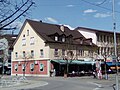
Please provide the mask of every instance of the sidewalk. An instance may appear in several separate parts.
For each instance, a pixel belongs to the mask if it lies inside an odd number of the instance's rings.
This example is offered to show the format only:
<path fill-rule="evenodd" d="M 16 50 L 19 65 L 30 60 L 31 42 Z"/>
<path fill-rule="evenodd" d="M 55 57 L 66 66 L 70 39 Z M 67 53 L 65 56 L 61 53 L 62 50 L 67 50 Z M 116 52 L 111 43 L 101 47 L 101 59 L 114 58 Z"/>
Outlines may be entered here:
<path fill-rule="evenodd" d="M 26 80 L 26 81 L 18 83 L 14 85 L 10 86 L 0 86 L 0 90 L 4 90 L 2 89 L 7 90 L 11 90 L 9 89 L 14 90 L 21 90 L 19 89 L 23 90 L 21 89 L 25 90 L 23 89 L 29 89 L 42 86 L 49 84 L 48 83 L 44 81 L 36 80 Z M 12 77 L 10 76 L 6 76 L 4 77 L 3 78 L 3 79 L 7 80 Z"/>

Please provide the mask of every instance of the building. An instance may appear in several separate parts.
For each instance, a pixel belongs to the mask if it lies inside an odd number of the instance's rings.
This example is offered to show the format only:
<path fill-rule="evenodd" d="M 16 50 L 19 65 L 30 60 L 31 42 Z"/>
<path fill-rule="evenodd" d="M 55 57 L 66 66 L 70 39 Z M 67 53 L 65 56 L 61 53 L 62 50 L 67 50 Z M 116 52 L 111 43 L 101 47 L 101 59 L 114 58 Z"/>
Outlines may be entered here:
<path fill-rule="evenodd" d="M 107 61 L 107 65 L 111 67 L 113 69 L 115 69 L 115 63 L 114 64 L 112 63 L 114 59 L 115 61 L 116 59 L 116 58 L 114 54 L 114 32 L 110 31 L 106 31 L 93 29 L 89 28 L 81 27 L 77 27 L 75 30 L 79 31 L 85 38 L 92 38 L 94 44 L 98 46 L 98 49 L 96 55 L 96 59 L 100 59 L 105 61 L 106 63 Z M 116 39 L 117 51 L 117 55 L 119 61 L 120 58 L 120 33 L 117 32 L 116 35 Z M 113 65 L 114 67 L 112 67 Z"/>
<path fill-rule="evenodd" d="M 86 57 L 91 59 L 91 61 L 93 60 L 93 56 L 95 52 L 97 47 L 92 43 L 92 39 L 90 38 L 87 39 L 81 34 L 77 31 L 73 30 L 71 30 L 67 27 L 63 25 L 59 25 L 46 23 L 41 21 L 37 21 L 29 20 L 27 19 L 24 23 L 18 36 L 14 44 L 14 48 L 12 54 L 12 75 L 16 75 L 43 76 L 48 77 L 50 76 L 50 72 L 52 69 L 61 70 L 61 68 L 57 66 L 59 66 L 64 63 L 65 63 L 65 59 L 70 60 L 74 60 L 73 63 L 84 63 L 82 62 Z"/>
<path fill-rule="evenodd" d="M 79 27 L 75 29 L 78 30 L 81 34 L 87 38 L 92 38 L 94 44 L 98 46 L 97 54 L 99 58 L 100 58 L 104 57 L 102 56 L 106 54 L 108 56 L 114 55 L 114 32 L 110 31 L 106 31 L 93 29 L 81 27 Z M 116 35 L 117 49 L 118 49 L 120 44 L 120 33 L 116 33 Z M 120 52 L 119 51 L 119 50 L 117 50 L 118 56 Z"/>
<path fill-rule="evenodd" d="M 6 74 L 7 74 L 8 71 L 10 75 L 11 67 L 11 53 L 13 48 L 12 45 L 16 38 L 18 36 L 16 35 L 7 34 L 5 35 L 0 36 L 0 73 L 3 74 L 1 73 Z"/>

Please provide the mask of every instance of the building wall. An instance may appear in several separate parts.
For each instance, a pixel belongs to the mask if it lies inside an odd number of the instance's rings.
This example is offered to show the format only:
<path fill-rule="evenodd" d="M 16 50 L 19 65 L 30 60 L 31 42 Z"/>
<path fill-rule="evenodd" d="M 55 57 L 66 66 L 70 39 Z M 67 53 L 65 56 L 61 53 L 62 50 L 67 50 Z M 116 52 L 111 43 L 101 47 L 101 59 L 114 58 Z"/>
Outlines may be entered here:
<path fill-rule="evenodd" d="M 69 50 L 72 51 L 74 55 L 73 58 L 74 59 L 84 60 L 84 58 L 85 58 L 88 57 L 86 58 L 92 57 L 93 57 L 93 56 L 95 52 L 94 48 L 91 48 L 86 46 L 82 46 L 78 45 L 80 46 L 72 45 L 68 45 L 70 46 L 63 44 L 64 45 L 60 44 L 53 44 L 51 45 L 50 46 L 50 59 L 62 59 L 67 56 L 67 58 L 71 58 L 67 55 L 67 53 Z M 58 49 L 58 55 L 55 55 L 55 49 Z M 62 50 L 65 50 L 65 55 L 62 55 Z M 68 48 L 69 46 L 69 49 Z"/>
<path fill-rule="evenodd" d="M 48 67 L 47 69 L 48 65 L 48 61 L 46 60 L 37 60 L 37 63 L 33 62 L 35 61 L 34 60 L 28 61 L 27 62 L 23 61 L 19 62 L 17 61 L 13 61 L 12 66 L 12 75 L 20 75 L 31 76 L 35 76 L 33 75 L 38 76 L 49 76 Z M 40 70 L 40 64 L 43 64 L 43 71 Z M 32 72 L 31 68 L 31 64 L 34 64 L 34 69 Z M 23 65 L 25 65 L 25 73 L 23 70 Z M 16 71 L 16 69 L 15 69 L 16 65 L 18 66 Z"/>
<path fill-rule="evenodd" d="M 86 38 L 92 38 L 92 42 L 95 44 L 96 44 L 97 38 L 96 33 L 92 31 L 90 31 L 79 29 L 81 30 L 77 30 Z"/>
<path fill-rule="evenodd" d="M 42 59 L 45 58 L 49 59 L 49 52 L 46 52 L 49 50 L 49 46 L 45 46 L 44 40 L 39 37 L 30 26 L 28 23 L 27 23 L 18 40 L 17 41 L 17 42 L 14 46 L 13 54 L 12 57 L 13 55 L 12 60 L 14 61 L 15 60 L 16 62 L 17 58 L 15 57 L 15 53 L 18 52 L 18 60 L 19 58 L 22 59 L 23 50 L 29 55 L 31 55 L 31 50 L 34 50 L 34 60 Z M 23 35 L 25 35 L 26 43 L 26 45 L 24 46 L 22 46 L 22 43 Z M 34 44 L 32 45 L 30 45 L 30 38 L 33 37 L 34 37 Z M 40 55 L 40 49 L 43 49 L 44 55 L 42 58 Z M 29 30 L 29 36 L 27 36 L 27 30 Z"/>
<path fill-rule="evenodd" d="M 12 53 L 12 65 L 13 63 L 12 68 L 13 68 L 15 63 L 18 63 L 19 61 L 21 62 L 25 61 L 25 59 L 30 61 L 32 62 L 36 61 L 41 62 L 45 64 L 46 68 L 44 72 L 45 73 L 37 71 L 40 72 L 37 74 L 42 74 L 42 75 L 46 74 L 50 74 L 48 72 L 49 65 L 48 64 L 49 60 L 48 62 L 49 58 L 49 51 L 48 53 L 49 49 L 49 46 L 46 46 L 43 39 L 36 34 L 35 32 L 27 22 L 25 26 L 23 29 L 23 30 L 20 35 L 17 41 L 14 46 L 14 49 Z M 35 51 L 34 52 L 34 57 L 31 57 L 31 50 Z M 33 42 L 35 43 L 31 45 L 30 42 L 31 44 L 31 37 L 35 37 L 34 38 L 32 42 Z M 40 55 L 40 50 L 43 49 L 43 56 Z M 31 73 L 35 74 L 37 72 L 28 72 L 26 71 L 27 74 L 31 74 Z M 25 51 L 26 55 L 24 59 L 23 55 L 23 51 Z M 12 74 L 15 74 L 14 70 L 12 70 Z M 21 72 L 21 71 L 17 73 L 19 74 L 23 72 Z M 23 42 L 23 39 L 25 39 L 25 41 Z M 29 36 L 28 33 L 28 29 L 29 31 Z M 25 45 L 22 45 L 24 42 Z M 16 51 L 17 53 L 17 58 L 16 55 Z M 37 68 L 36 64 L 35 67 L 36 68 Z M 29 68 L 25 68 L 28 69 L 29 71 Z M 21 68 L 20 65 L 19 68 Z"/>
<path fill-rule="evenodd" d="M 109 56 L 112 57 L 110 56 L 114 54 L 114 33 L 112 32 L 107 31 L 109 32 L 106 31 L 97 31 L 97 30 L 95 31 L 93 30 L 94 31 L 90 30 L 86 29 L 88 30 L 84 29 L 78 29 L 78 30 L 81 34 L 87 38 L 92 38 L 94 45 L 95 43 L 98 47 L 97 54 L 96 58 L 99 59 L 104 59 L 105 54 L 108 58 L 108 62 L 109 60 Z M 117 49 L 118 57 L 120 57 L 120 51 L 119 47 L 120 43 L 120 35 L 118 32 L 116 35 L 116 42 L 118 46 Z"/>

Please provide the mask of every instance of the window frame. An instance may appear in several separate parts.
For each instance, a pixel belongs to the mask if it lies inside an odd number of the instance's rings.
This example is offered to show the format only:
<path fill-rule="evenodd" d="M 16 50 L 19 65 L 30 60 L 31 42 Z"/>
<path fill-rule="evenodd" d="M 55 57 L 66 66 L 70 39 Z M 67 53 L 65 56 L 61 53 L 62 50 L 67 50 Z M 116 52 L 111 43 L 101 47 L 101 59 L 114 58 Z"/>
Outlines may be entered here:
<path fill-rule="evenodd" d="M 22 72 L 25 72 L 26 71 L 25 66 L 25 64 L 22 64 Z"/>
<path fill-rule="evenodd" d="M 26 39 L 24 37 L 22 40 L 22 46 L 26 46 Z"/>
<path fill-rule="evenodd" d="M 40 72 L 44 72 L 44 64 L 43 63 L 39 63 L 39 68 Z M 41 68 L 41 64 L 42 66 L 42 71 Z"/>
<path fill-rule="evenodd" d="M 23 52 L 23 58 L 27 57 L 26 56 L 26 52 L 24 50 Z"/>
<path fill-rule="evenodd" d="M 54 56 L 58 56 L 58 49 L 54 49 Z"/>
<path fill-rule="evenodd" d="M 30 37 L 30 45 L 34 45 L 35 43 L 35 38 L 34 37 Z"/>
<path fill-rule="evenodd" d="M 15 52 L 15 57 L 18 58 L 18 52 Z"/>
<path fill-rule="evenodd" d="M 34 65 L 34 63 L 30 63 L 30 71 L 33 72 L 34 72 L 35 63 Z M 32 67 L 32 65 L 33 65 L 33 66 Z"/>
<path fill-rule="evenodd" d="M 55 36 L 55 41 L 58 41 L 58 36 Z"/>
<path fill-rule="evenodd" d="M 44 55 L 44 53 L 43 49 L 40 49 L 40 57 L 43 57 Z"/>
<path fill-rule="evenodd" d="M 18 64 L 15 64 L 14 67 L 14 71 L 17 72 L 18 72 Z"/>
<path fill-rule="evenodd" d="M 29 36 L 29 30 L 27 30 L 27 36 Z"/>
<path fill-rule="evenodd" d="M 31 57 L 34 58 L 34 50 L 31 50 Z"/>

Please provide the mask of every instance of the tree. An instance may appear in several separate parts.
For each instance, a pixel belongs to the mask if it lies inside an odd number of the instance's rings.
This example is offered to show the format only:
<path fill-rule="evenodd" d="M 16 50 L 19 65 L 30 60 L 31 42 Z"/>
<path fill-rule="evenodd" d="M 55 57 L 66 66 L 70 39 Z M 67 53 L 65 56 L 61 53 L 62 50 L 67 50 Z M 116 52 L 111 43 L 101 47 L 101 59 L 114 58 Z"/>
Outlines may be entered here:
<path fill-rule="evenodd" d="M 23 52 L 23 56 L 20 56 L 19 59 L 23 59 L 23 61 L 19 61 L 18 63 L 22 65 L 21 66 L 23 71 L 23 77 L 25 77 L 26 69 L 27 66 L 29 62 L 33 62 L 29 59 L 33 59 L 33 55 L 31 55 L 28 51 L 27 53 Z M 34 68 L 34 64 L 32 68 L 33 70 Z M 20 63 L 21 62 L 23 63 Z"/>
<path fill-rule="evenodd" d="M 21 16 L 26 17 L 29 13 L 28 12 L 30 9 L 35 3 L 34 4 L 33 0 L 0 0 L 0 31 L 3 30 L 8 30 L 12 28 L 12 29 L 16 27 L 9 27 L 8 29 L 8 26 L 19 18 L 23 17 Z"/>
<path fill-rule="evenodd" d="M 71 64 L 74 59 L 73 60 L 74 54 L 72 50 L 67 50 L 67 57 L 66 55 L 64 59 L 66 63 L 65 71 L 64 69 L 64 75 L 67 75 L 68 75 L 69 71 L 69 64 Z M 67 76 L 65 76 L 65 77 L 66 77 Z"/>

